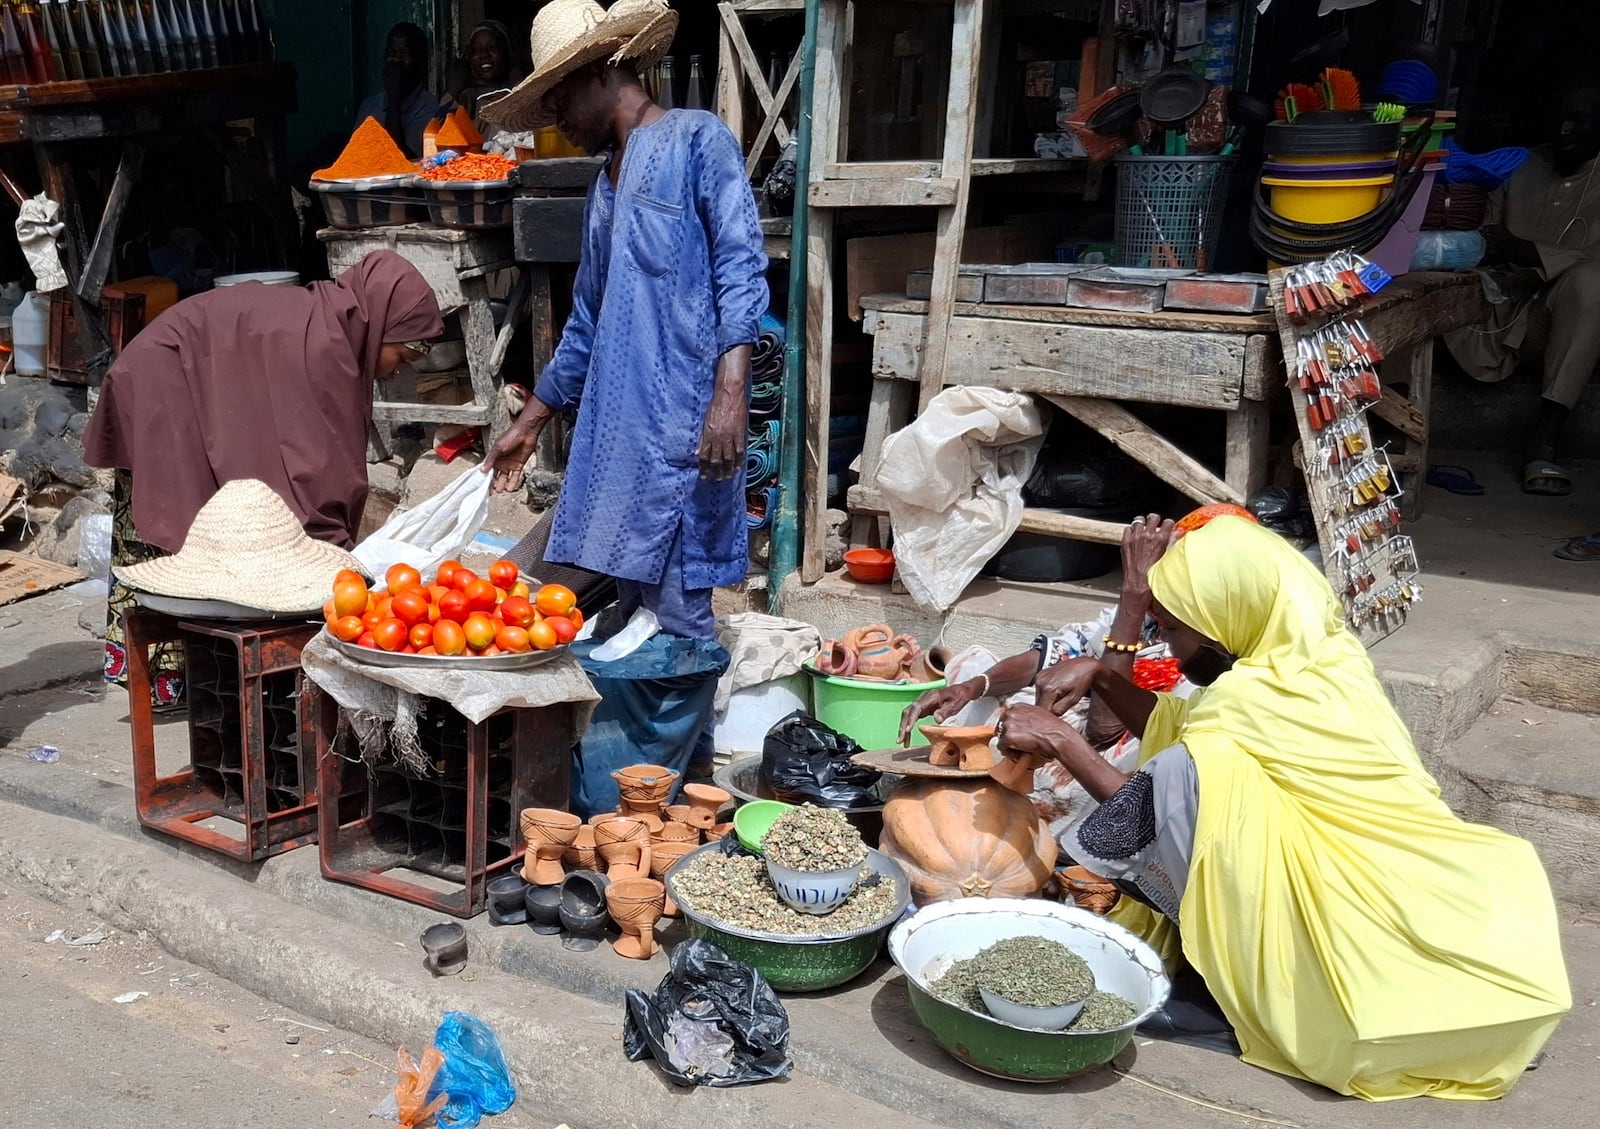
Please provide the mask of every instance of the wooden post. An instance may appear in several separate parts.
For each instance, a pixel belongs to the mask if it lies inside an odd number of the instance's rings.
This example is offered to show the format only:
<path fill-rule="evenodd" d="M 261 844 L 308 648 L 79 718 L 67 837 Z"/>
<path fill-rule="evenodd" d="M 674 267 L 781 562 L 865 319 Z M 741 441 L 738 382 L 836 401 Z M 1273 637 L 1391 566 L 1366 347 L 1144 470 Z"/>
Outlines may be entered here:
<path fill-rule="evenodd" d="M 725 23 L 719 27 L 719 41 L 717 83 L 715 94 L 716 113 L 729 127 L 742 146 L 746 143 L 744 112 L 745 107 L 740 63 L 728 28 Z"/>

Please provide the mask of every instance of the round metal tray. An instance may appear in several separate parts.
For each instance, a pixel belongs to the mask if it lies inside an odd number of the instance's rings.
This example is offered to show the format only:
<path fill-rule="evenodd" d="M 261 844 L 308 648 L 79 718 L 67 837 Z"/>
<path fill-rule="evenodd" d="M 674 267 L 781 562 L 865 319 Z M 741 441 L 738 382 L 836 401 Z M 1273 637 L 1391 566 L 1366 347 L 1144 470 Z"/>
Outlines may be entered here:
<path fill-rule="evenodd" d="M 292 611 L 270 611 L 225 601 L 171 597 L 135 590 L 133 594 L 138 605 L 149 610 L 181 618 L 239 620 L 243 621 L 320 619 L 322 615 L 320 608 Z"/>
<path fill-rule="evenodd" d="M 490 657 L 421 655 L 390 652 L 359 646 L 339 640 L 324 629 L 324 635 L 334 648 L 354 661 L 369 666 L 392 668 L 502 672 L 521 671 L 542 665 L 564 653 L 565 645 L 549 650 L 495 655 Z"/>

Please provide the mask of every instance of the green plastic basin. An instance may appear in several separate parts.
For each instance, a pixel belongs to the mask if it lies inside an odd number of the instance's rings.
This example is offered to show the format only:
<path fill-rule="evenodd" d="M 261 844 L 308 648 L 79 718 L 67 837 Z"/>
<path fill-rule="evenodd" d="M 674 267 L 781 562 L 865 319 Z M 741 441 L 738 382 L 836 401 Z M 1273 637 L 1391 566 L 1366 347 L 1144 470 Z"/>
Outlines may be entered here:
<path fill-rule="evenodd" d="M 885 683 L 842 678 L 823 674 L 808 665 L 807 670 L 813 677 L 813 707 L 816 718 L 836 731 L 852 738 L 865 750 L 880 750 L 899 746 L 900 715 L 923 693 L 946 685 L 944 680 L 921 683 Z M 911 744 L 928 745 L 928 739 L 914 726 Z"/>
<path fill-rule="evenodd" d="M 759 853 L 762 841 L 774 822 L 785 813 L 794 809 L 794 805 L 774 800 L 757 800 L 738 806 L 734 816 L 734 830 L 740 842 L 747 850 Z"/>

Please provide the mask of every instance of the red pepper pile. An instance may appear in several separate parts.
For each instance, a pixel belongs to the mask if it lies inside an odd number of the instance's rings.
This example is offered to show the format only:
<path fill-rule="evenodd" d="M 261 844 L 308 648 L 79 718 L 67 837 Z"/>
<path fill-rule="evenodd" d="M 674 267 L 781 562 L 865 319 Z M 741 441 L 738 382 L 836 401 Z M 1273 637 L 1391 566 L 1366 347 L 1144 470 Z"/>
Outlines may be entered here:
<path fill-rule="evenodd" d="M 1154 692 L 1170 692 L 1181 678 L 1178 661 L 1172 658 L 1137 659 L 1133 665 L 1132 680 L 1135 685 L 1143 689 Z"/>

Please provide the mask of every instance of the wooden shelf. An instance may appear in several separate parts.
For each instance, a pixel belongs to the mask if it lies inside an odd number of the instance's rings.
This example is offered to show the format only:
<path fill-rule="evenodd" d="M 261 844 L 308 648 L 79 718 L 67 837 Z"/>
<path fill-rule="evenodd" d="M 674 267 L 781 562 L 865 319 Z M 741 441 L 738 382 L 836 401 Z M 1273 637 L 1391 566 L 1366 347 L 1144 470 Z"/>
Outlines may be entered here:
<path fill-rule="evenodd" d="M 874 180 L 939 178 L 942 166 L 939 160 L 913 160 L 880 162 L 847 162 L 828 164 L 824 169 L 824 180 Z M 1038 158 L 974 158 L 970 164 L 972 177 L 1026 175 L 1047 175 L 1087 171 L 1090 162 L 1083 158 L 1050 159 Z"/>

